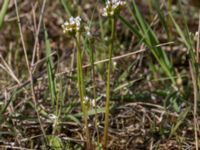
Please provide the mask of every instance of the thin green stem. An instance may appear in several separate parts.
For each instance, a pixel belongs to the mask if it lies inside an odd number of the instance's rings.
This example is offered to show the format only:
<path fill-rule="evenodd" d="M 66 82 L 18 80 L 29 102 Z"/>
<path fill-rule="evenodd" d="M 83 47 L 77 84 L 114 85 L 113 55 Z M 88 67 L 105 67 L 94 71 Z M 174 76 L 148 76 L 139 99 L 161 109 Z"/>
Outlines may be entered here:
<path fill-rule="evenodd" d="M 107 146 L 108 132 L 109 118 L 109 114 L 110 98 L 110 77 L 111 73 L 112 57 L 113 45 L 114 41 L 115 31 L 115 18 L 111 18 L 112 26 L 111 41 L 110 40 L 109 51 L 109 60 L 108 64 L 107 77 L 106 94 L 106 100 L 105 113 L 104 132 L 104 139 L 103 143 L 104 141 L 103 146 L 105 150 Z"/>
<path fill-rule="evenodd" d="M 94 105 L 95 115 L 95 126 L 97 134 L 97 141 L 99 145 L 99 134 L 98 123 L 99 121 L 98 120 L 97 105 L 97 99 L 96 88 L 95 73 L 94 57 L 94 52 L 90 47 L 91 53 L 91 62 L 92 70 L 93 84 L 93 99 L 95 103 L 94 102 L 95 107 Z M 89 40 L 89 44 L 91 47 L 91 43 Z"/>
<path fill-rule="evenodd" d="M 88 120 L 87 117 L 88 119 L 87 109 L 85 104 L 84 95 L 84 84 L 83 80 L 82 65 L 81 56 L 80 39 L 80 35 L 81 34 L 77 33 L 77 37 L 75 38 L 76 42 L 77 50 L 77 65 L 78 81 L 78 85 L 79 93 L 81 104 L 82 109 L 83 113 L 84 120 L 86 132 L 87 142 L 87 149 L 90 150 L 92 149 L 92 145 L 90 135 L 88 124 Z"/>

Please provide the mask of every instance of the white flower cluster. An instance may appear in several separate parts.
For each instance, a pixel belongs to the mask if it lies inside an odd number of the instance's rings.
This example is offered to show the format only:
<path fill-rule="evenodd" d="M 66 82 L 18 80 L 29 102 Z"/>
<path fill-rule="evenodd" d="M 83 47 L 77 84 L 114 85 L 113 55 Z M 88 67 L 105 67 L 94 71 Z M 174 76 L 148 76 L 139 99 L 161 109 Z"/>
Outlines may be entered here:
<path fill-rule="evenodd" d="M 84 105 L 88 108 L 86 109 L 90 109 L 92 106 L 93 108 L 96 107 L 95 99 L 90 99 L 90 98 L 86 96 L 84 99 L 83 104 L 84 102 Z"/>
<path fill-rule="evenodd" d="M 106 6 L 103 10 L 103 14 L 102 15 L 107 17 L 108 16 L 112 17 L 113 16 L 121 10 L 126 4 L 126 2 L 125 1 L 117 0 L 107 0 L 106 5 Z"/>
<path fill-rule="evenodd" d="M 85 28 L 84 28 L 86 32 L 86 35 L 89 37 L 91 37 L 90 27 L 89 26 L 85 26 Z"/>
<path fill-rule="evenodd" d="M 75 17 L 70 17 L 69 21 L 66 21 L 62 26 L 64 34 L 65 33 L 73 33 L 80 32 L 81 28 L 81 19 L 78 15 L 77 17 L 73 18 Z"/>

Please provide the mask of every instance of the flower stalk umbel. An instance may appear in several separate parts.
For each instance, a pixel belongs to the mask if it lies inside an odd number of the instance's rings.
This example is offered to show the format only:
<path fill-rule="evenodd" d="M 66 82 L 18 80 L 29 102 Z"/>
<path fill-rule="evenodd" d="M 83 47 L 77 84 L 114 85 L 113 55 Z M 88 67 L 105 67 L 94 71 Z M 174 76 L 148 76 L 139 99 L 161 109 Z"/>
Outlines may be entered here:
<path fill-rule="evenodd" d="M 116 17 L 117 15 L 120 11 L 125 5 L 126 3 L 125 1 L 115 0 L 107 0 L 106 5 L 106 6 L 103 10 L 103 16 L 108 17 L 110 18 L 112 27 L 111 37 L 110 41 L 109 50 L 109 59 L 107 71 L 107 75 L 106 92 L 106 98 L 105 115 L 104 129 L 104 133 L 103 148 L 106 149 L 107 147 L 108 134 L 109 116 L 110 98 L 110 80 L 112 61 L 113 45 L 115 36 L 116 28 L 115 21 L 116 23 Z"/>
<path fill-rule="evenodd" d="M 117 15 L 126 4 L 126 3 L 125 1 L 117 0 L 107 0 L 106 2 L 106 6 L 103 10 L 103 14 L 102 15 L 106 17 L 113 17 Z"/>
<path fill-rule="evenodd" d="M 88 150 L 92 150 L 92 146 L 89 129 L 88 124 L 88 116 L 86 102 L 84 97 L 85 93 L 84 88 L 83 76 L 82 69 L 81 49 L 80 44 L 81 34 L 84 30 L 84 28 L 82 24 L 81 23 L 81 19 L 78 15 L 78 17 L 70 17 L 69 21 L 66 21 L 62 26 L 64 34 L 67 34 L 73 37 L 75 40 L 77 48 L 77 67 L 78 85 L 79 94 L 80 98 L 81 106 L 83 113 L 85 127 L 87 140 L 87 146 L 86 146 Z"/>

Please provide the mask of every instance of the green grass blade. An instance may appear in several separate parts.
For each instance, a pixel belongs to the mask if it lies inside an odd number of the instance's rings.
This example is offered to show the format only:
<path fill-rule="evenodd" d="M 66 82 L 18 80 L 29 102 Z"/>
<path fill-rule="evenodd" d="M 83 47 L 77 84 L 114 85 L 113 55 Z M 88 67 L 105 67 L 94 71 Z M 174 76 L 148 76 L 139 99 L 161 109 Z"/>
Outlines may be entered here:
<path fill-rule="evenodd" d="M 47 69 L 48 77 L 49 87 L 51 98 L 53 108 L 55 108 L 56 98 L 56 83 L 54 74 L 53 61 L 51 55 L 51 49 L 50 42 L 48 38 L 48 34 L 46 30 L 46 28 L 44 28 L 45 30 L 45 45 L 46 53 L 46 57 L 48 57 L 47 62 Z"/>
<path fill-rule="evenodd" d="M 71 12 L 71 8 L 67 1 L 68 0 L 60 0 L 60 1 L 63 6 L 66 13 L 70 16 L 72 15 Z"/>
<path fill-rule="evenodd" d="M 131 32 L 137 36 L 138 38 L 142 39 L 142 35 L 141 35 L 139 31 L 138 33 L 138 29 L 134 27 L 133 26 L 131 23 L 121 16 L 119 14 L 119 18 L 123 24 L 127 26 Z"/>
<path fill-rule="evenodd" d="M 165 51 L 160 47 L 153 48 L 154 46 L 159 44 L 159 42 L 157 38 L 156 33 L 152 30 L 150 25 L 146 23 L 146 22 L 143 18 L 137 6 L 133 0 L 132 2 L 131 13 L 133 14 L 137 27 L 138 28 L 136 28 L 122 17 L 121 16 L 119 17 L 122 22 L 142 41 L 151 49 L 151 51 L 158 62 L 165 73 L 171 80 L 174 85 L 175 83 L 175 81 L 173 77 L 174 73 L 174 71 L 172 65 L 172 64 L 167 56 Z M 135 30 L 137 29 L 138 31 Z"/>
<path fill-rule="evenodd" d="M 164 28 L 166 35 L 167 33 L 168 40 L 170 36 L 169 34 L 169 31 L 167 23 L 165 19 L 165 15 L 164 15 L 162 10 L 161 12 L 160 6 L 157 0 L 152 0 L 152 5 L 156 12 L 158 16 L 163 28 Z"/>
<path fill-rule="evenodd" d="M 4 0 L 3 3 L 0 13 L 0 29 L 2 27 L 4 20 L 4 18 L 6 14 L 10 0 Z"/>
<path fill-rule="evenodd" d="M 58 136 L 50 135 L 47 137 L 48 145 L 48 146 L 54 150 L 63 150 L 64 146 L 63 142 L 62 141 Z"/>
<path fill-rule="evenodd" d="M 178 119 L 176 124 L 171 130 L 170 137 L 175 134 L 175 133 L 179 127 L 184 121 L 187 116 L 187 115 L 189 112 L 191 108 L 189 107 L 187 107 L 186 110 L 181 113 Z"/>
<path fill-rule="evenodd" d="M 92 109 L 88 111 L 88 116 L 95 115 L 96 111 L 95 113 L 95 109 Z M 98 108 L 97 111 L 97 113 L 105 113 L 105 108 Z M 81 113 L 77 113 L 72 116 L 76 117 L 82 117 L 83 116 L 83 112 L 79 112 Z"/>
<path fill-rule="evenodd" d="M 191 38 L 190 35 L 187 25 L 185 23 L 185 27 L 186 31 L 184 32 L 175 20 L 173 16 L 172 15 L 171 13 L 170 16 L 170 17 L 172 21 L 173 22 L 177 32 L 179 35 L 183 43 L 187 48 L 189 51 L 189 52 L 191 59 L 190 59 L 192 63 L 192 64 L 194 68 L 196 64 L 195 60 L 196 61 L 195 57 L 196 53 L 195 55 L 195 50 L 193 49 L 195 49 L 192 43 L 193 43 Z"/>
<path fill-rule="evenodd" d="M 190 48 L 191 50 L 192 46 L 187 39 L 184 33 L 181 29 L 180 27 L 175 20 L 171 14 L 170 13 L 170 17 L 174 24 L 177 31 L 177 32 L 181 38 L 183 43 L 184 43 L 189 50 Z"/>

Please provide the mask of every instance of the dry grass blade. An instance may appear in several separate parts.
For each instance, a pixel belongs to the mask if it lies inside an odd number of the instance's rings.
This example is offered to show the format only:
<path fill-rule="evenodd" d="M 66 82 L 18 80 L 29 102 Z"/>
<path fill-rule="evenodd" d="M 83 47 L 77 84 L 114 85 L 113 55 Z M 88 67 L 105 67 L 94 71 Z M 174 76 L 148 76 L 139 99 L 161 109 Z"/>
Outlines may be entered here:
<path fill-rule="evenodd" d="M 44 13 L 45 6 L 46 4 L 46 0 L 43 1 L 43 2 L 41 11 L 39 21 L 37 28 L 36 34 L 35 37 L 35 41 L 34 45 L 32 58 L 31 65 L 32 67 L 34 65 L 36 53 L 37 48 L 38 44 L 38 38 L 40 30 L 43 17 Z"/>
<path fill-rule="evenodd" d="M 43 127 L 40 117 L 39 113 L 37 109 L 37 103 L 35 95 L 35 93 L 33 85 L 33 80 L 32 73 L 31 69 L 29 65 L 30 64 L 28 59 L 27 50 L 25 44 L 23 35 L 22 30 L 22 28 L 19 16 L 17 1 L 15 0 L 14 0 L 15 8 L 17 16 L 19 31 L 20 31 L 20 35 L 23 48 L 25 58 L 27 66 L 28 72 L 29 70 L 29 76 L 31 84 L 31 87 L 32 97 L 35 107 L 35 112 L 36 110 L 38 120 L 40 124 L 40 127 L 43 133 L 44 137 L 46 137 L 46 134 Z"/>
<path fill-rule="evenodd" d="M 5 65 L 0 64 L 0 67 L 6 71 L 18 84 L 18 85 L 22 85 L 21 84 L 19 80 L 16 76 L 12 70 L 6 62 L 0 54 L 0 58 L 4 64 Z"/>
<path fill-rule="evenodd" d="M 126 54 L 118 56 L 112 58 L 112 60 L 118 60 L 128 57 L 144 52 L 148 50 L 148 48 L 144 48 L 144 49 L 137 50 L 133 52 Z M 72 72 L 77 70 L 75 69 L 72 68 L 72 69 L 62 72 L 58 73 L 55 74 L 55 77 L 59 77 Z M 25 86 L 31 82 L 29 81 L 27 81 L 21 84 L 23 85 L 20 86 L 16 85 L 9 88 L 7 89 L 10 91 L 11 91 L 17 88 L 21 88 Z M 48 77 L 47 76 L 43 77 L 43 75 L 46 73 L 44 72 L 36 77 L 34 77 L 34 80 L 40 80 Z M 103 59 L 105 60 L 102 60 L 94 62 L 94 65 L 98 65 L 99 64 L 108 62 L 108 59 Z M 165 46 L 173 44 L 175 42 L 169 42 L 167 43 L 163 43 L 156 46 L 155 47 Z M 87 69 L 85 68 L 91 67 L 91 64 L 86 64 L 88 65 L 83 65 L 83 69 Z M 36 64 L 37 64 L 41 62 L 47 58 L 43 58 L 41 61 L 36 62 Z M 55 52 L 54 52 L 50 55 L 48 56 L 52 56 Z M 1 100 L 1 95 L 0 98 Z"/>
<path fill-rule="evenodd" d="M 194 96 L 194 101 L 193 114 L 194 124 L 195 144 L 196 150 L 200 149 L 197 147 L 199 147 L 198 144 L 199 143 L 198 140 L 198 128 L 197 113 L 197 100 L 199 96 L 198 91 L 196 76 L 195 75 L 191 62 L 189 62 L 190 67 L 190 71 L 192 79 L 193 86 Z"/>

